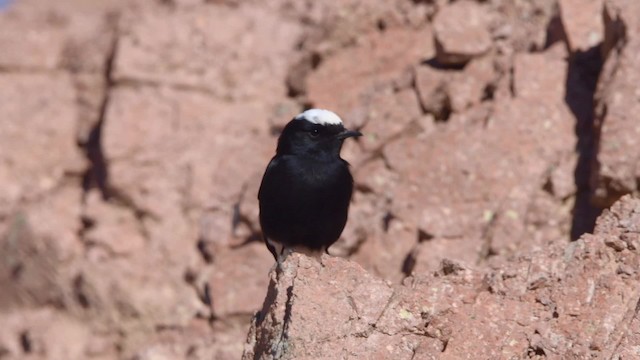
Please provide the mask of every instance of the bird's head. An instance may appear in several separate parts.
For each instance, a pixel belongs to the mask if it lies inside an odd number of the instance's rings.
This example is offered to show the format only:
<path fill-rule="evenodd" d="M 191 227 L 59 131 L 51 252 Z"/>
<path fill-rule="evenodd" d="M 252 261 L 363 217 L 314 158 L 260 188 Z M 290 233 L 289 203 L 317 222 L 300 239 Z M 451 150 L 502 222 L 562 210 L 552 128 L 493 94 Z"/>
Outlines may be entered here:
<path fill-rule="evenodd" d="M 345 129 L 339 116 L 330 111 L 321 109 L 310 109 L 298 115 L 286 125 L 278 140 L 277 154 L 309 155 L 323 157 L 338 157 L 344 140 L 350 137 L 357 137 L 363 135 L 358 131 L 352 131 Z"/>

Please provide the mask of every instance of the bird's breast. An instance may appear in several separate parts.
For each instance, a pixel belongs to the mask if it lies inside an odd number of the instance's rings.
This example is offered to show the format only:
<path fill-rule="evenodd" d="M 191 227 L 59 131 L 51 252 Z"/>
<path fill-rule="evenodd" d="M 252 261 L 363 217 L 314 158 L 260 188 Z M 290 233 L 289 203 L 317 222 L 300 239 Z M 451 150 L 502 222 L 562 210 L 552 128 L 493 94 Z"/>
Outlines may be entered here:
<path fill-rule="evenodd" d="M 316 188 L 321 188 L 332 187 L 347 182 L 351 182 L 351 178 L 347 166 L 340 161 L 336 161 L 334 162 L 318 162 L 312 163 L 308 162 L 299 168 L 298 176 L 300 181 L 304 182 L 308 186 Z"/>

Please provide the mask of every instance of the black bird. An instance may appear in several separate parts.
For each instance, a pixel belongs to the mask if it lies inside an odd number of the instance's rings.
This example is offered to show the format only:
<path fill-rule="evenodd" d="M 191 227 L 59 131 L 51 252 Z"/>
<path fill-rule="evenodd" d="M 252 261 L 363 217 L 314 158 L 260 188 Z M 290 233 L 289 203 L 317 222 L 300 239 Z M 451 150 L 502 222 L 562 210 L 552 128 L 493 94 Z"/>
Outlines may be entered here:
<path fill-rule="evenodd" d="M 311 109 L 298 115 L 285 126 L 278 140 L 276 155 L 272 158 L 265 171 L 258 195 L 260 212 L 260 221 L 266 245 L 279 263 L 293 250 L 300 250 L 304 252 L 326 252 L 329 247 L 338 240 L 346 224 L 349 205 L 353 189 L 353 178 L 349 170 L 349 164 L 340 157 L 340 151 L 345 139 L 363 135 L 359 132 L 346 130 L 339 116 L 329 110 Z"/>

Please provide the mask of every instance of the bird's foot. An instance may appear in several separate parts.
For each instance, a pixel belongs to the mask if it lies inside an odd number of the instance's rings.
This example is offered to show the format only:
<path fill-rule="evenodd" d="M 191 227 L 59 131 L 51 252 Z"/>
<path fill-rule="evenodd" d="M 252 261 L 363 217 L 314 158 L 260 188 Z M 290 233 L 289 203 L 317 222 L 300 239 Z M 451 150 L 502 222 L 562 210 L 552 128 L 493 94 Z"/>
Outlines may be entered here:
<path fill-rule="evenodd" d="M 277 254 L 277 263 L 280 265 L 282 265 L 286 259 L 287 256 L 289 255 L 290 251 L 287 251 L 288 249 L 284 247 L 283 246 L 282 251 Z"/>
<path fill-rule="evenodd" d="M 284 263 L 289 254 L 293 253 L 293 249 L 283 246 L 277 254 L 277 260 L 276 258 L 277 263 L 277 267 L 282 270 L 283 263 Z"/>

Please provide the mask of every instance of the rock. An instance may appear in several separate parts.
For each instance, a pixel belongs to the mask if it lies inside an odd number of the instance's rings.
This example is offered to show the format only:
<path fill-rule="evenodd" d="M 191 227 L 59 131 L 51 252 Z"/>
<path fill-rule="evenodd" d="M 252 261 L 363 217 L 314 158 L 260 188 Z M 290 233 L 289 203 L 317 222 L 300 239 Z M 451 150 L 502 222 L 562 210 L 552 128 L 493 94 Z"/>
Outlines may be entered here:
<path fill-rule="evenodd" d="M 288 64 L 288 53 L 300 36 L 300 26 L 260 7 L 244 6 L 236 10 L 221 6 L 200 6 L 196 7 L 180 7 L 173 11 L 162 9 L 142 12 L 128 24 L 130 28 L 118 42 L 113 77 L 118 82 L 130 81 L 161 84 L 207 91 L 222 99 L 263 99 L 267 96 L 276 97 L 286 95 L 285 84 L 277 79 L 284 78 Z M 262 66 L 253 66 L 258 62 Z M 227 46 L 234 42 L 234 47 Z"/>
<path fill-rule="evenodd" d="M 449 98 L 448 83 L 451 78 L 448 71 L 440 70 L 434 67 L 422 65 L 415 68 L 415 85 L 420 101 L 423 110 L 428 113 L 433 114 L 436 119 L 446 119 L 449 115 L 451 111 L 451 99 Z"/>
<path fill-rule="evenodd" d="M 385 163 L 384 159 L 376 159 L 363 163 L 362 165 L 355 169 L 354 181 L 356 182 L 356 187 L 364 188 L 365 189 L 381 196 L 387 197 L 392 194 L 391 190 L 393 189 L 399 179 L 397 173 L 393 172 Z"/>
<path fill-rule="evenodd" d="M 638 317 L 634 316 L 628 329 L 628 335 L 624 337 L 621 341 L 612 358 L 620 358 L 618 359 L 632 358 L 638 354 L 638 349 L 637 345 L 640 340 L 640 336 L 638 335 L 640 332 L 640 320 Z"/>
<path fill-rule="evenodd" d="M 590 0 L 586 1 L 574 0 L 560 0 L 558 3 L 562 21 L 567 38 L 569 48 L 572 53 L 581 52 L 585 52 L 597 46 L 602 42 L 604 37 L 603 12 L 603 6 L 604 0 Z"/>
<path fill-rule="evenodd" d="M 606 246 L 605 239 L 623 233 L 638 232 L 636 219 L 640 214 L 640 199 L 625 197 L 613 207 L 611 212 L 600 217 L 596 232 L 564 247 L 553 246 L 535 251 L 533 256 L 513 263 L 499 270 L 479 271 L 451 261 L 443 261 L 436 272 L 406 279 L 403 285 L 390 287 L 349 261 L 325 256 L 318 260 L 294 253 L 278 268 L 271 272 L 271 283 L 262 311 L 254 317 L 242 358 L 338 358 L 345 354 L 356 357 L 412 359 L 419 353 L 422 358 L 438 358 L 446 350 L 446 358 L 479 358 L 517 357 L 523 354 L 554 354 L 564 358 L 593 357 L 610 357 L 618 348 L 618 340 L 624 339 L 633 322 L 635 310 L 640 294 L 633 284 L 637 277 L 617 272 L 616 261 L 634 267 L 640 260 L 640 254 L 627 250 L 617 251 Z"/>
<path fill-rule="evenodd" d="M 423 110 L 434 115 L 437 119 L 447 121 L 452 112 L 461 113 L 465 110 L 479 104 L 486 96 L 496 78 L 492 58 L 488 56 L 472 60 L 461 71 L 440 69 L 428 64 L 416 67 L 416 77 L 415 84 Z"/>
<path fill-rule="evenodd" d="M 383 225 L 383 218 L 374 226 L 372 220 L 384 212 L 385 201 L 372 194 L 364 194 L 356 192 L 352 198 L 352 203 L 349 209 L 349 221 L 337 242 L 333 244 L 329 250 L 329 254 L 345 258 L 358 252 L 371 235 L 377 232 Z"/>
<path fill-rule="evenodd" d="M 373 352 L 376 342 L 370 343 L 365 335 L 359 340 L 352 338 L 351 334 L 358 333 L 366 334 L 372 332 L 372 328 L 385 309 L 392 295 L 392 290 L 384 282 L 369 275 L 359 266 L 342 259 L 324 256 L 322 265 L 315 259 L 294 253 L 288 257 L 281 270 L 271 271 L 271 281 L 263 309 L 254 320 L 243 359 L 258 358 L 301 358 L 305 357 L 322 358 L 329 358 L 345 352 L 367 354 L 363 350 L 368 347 Z M 399 345 L 402 340 L 398 336 L 394 345 Z M 324 287 L 316 287 L 315 283 L 325 283 Z"/>
<path fill-rule="evenodd" d="M 107 90 L 107 81 L 102 74 L 84 73 L 79 73 L 74 75 L 73 79 L 78 95 L 78 124 L 76 133 L 77 141 L 81 144 L 88 144 L 92 133 L 97 127 L 101 117 Z"/>
<path fill-rule="evenodd" d="M 518 101 L 495 110 L 491 121 L 485 130 L 475 125 L 464 128 L 444 128 L 422 138 L 418 135 L 408 137 L 402 142 L 395 142 L 385 147 L 385 156 L 394 171 L 399 172 L 401 180 L 394 193 L 392 206 L 394 215 L 406 220 L 415 221 L 419 228 L 435 237 L 458 237 L 473 233 L 480 235 L 485 225 L 484 215 L 486 211 L 496 211 L 491 203 L 480 200 L 486 198 L 506 198 L 511 192 L 525 189 L 530 193 L 536 187 L 541 185 L 545 178 L 546 167 L 557 161 L 559 155 L 572 151 L 571 141 L 573 137 L 572 120 L 566 108 L 547 107 L 532 103 Z M 565 141 L 549 143 L 547 135 L 552 128 L 556 134 L 563 134 Z M 456 190 L 448 193 L 445 200 L 439 190 L 452 183 L 457 183 Z M 526 165 L 517 159 L 525 155 L 529 160 Z M 522 149 L 520 156 L 509 149 Z M 530 119 L 523 122 L 514 119 Z M 465 144 L 460 146 L 450 144 Z"/>
<path fill-rule="evenodd" d="M 237 359 L 242 355 L 242 348 L 229 346 L 229 337 L 234 335 L 237 336 L 243 336 L 237 330 L 246 332 L 245 325 L 241 330 L 237 325 L 221 328 L 218 326 L 212 334 L 211 327 L 204 321 L 194 321 L 184 328 L 175 329 L 164 329 L 157 332 L 138 346 L 129 358 L 144 360 L 181 359 L 197 360 L 214 359 L 226 360 Z"/>
<path fill-rule="evenodd" d="M 571 239 L 567 236 L 572 226 L 572 222 L 571 203 L 565 203 L 561 201 L 555 196 L 544 189 L 538 189 L 534 194 L 528 209 L 523 209 L 517 214 L 524 214 L 525 225 L 527 228 L 527 233 L 531 234 L 534 240 L 529 245 L 532 250 L 537 249 L 542 246 L 547 246 L 553 243 L 563 244 Z"/>
<path fill-rule="evenodd" d="M 417 28 L 424 25 L 426 18 L 420 5 L 416 6 L 409 1 L 389 2 L 373 2 L 365 0 L 340 0 L 330 3 L 304 0 L 306 1 L 279 0 L 270 2 L 270 6 L 276 5 L 278 10 L 291 17 L 300 19 L 311 26 L 304 39 L 304 49 L 324 55 L 333 53 L 360 41 L 363 35 L 375 32 L 382 32 L 406 27 L 406 23 L 412 23 Z"/>
<path fill-rule="evenodd" d="M 0 235 L 0 244 L 2 252 L 5 256 L 0 260 L 0 283 L 5 290 L 0 295 L 0 309 L 9 309 L 24 305 L 41 306 L 50 303 L 62 303 L 64 289 L 61 288 L 61 277 L 62 265 L 57 244 L 37 236 L 34 234 L 33 227 L 24 213 L 18 213 L 2 222 L 6 224 L 6 228 Z"/>
<path fill-rule="evenodd" d="M 66 262 L 75 260 L 82 255 L 83 246 L 78 235 L 83 227 L 80 219 L 82 194 L 78 183 L 72 183 L 65 186 L 59 187 L 55 192 L 23 207 L 17 214 L 17 218 L 24 217 L 29 225 L 31 234 L 36 237 L 41 239 L 52 252 L 58 256 L 60 261 Z"/>
<path fill-rule="evenodd" d="M 481 123 L 444 127 L 426 135 L 416 134 L 404 137 L 403 141 L 393 142 L 384 148 L 385 158 L 393 171 L 400 175 L 398 185 L 393 187 L 391 210 L 394 215 L 436 238 L 465 238 L 477 244 L 470 247 L 481 249 L 477 242 L 486 236 L 488 218 L 497 212 L 506 212 L 509 208 L 497 208 L 495 199 L 500 199 L 497 203 L 516 201 L 510 208 L 523 209 L 518 221 L 524 221 L 524 210 L 536 193 L 536 188 L 542 188 L 547 179 L 548 171 L 573 153 L 575 142 L 572 117 L 567 107 L 554 97 L 549 103 L 518 99 L 504 103 L 494 109 L 486 126 Z M 454 184 L 458 184 L 445 195 L 440 190 Z M 513 235 L 504 239 L 513 246 Z M 574 169 L 562 168 L 572 174 Z M 521 158 L 527 158 L 526 164 L 522 162 Z"/>
<path fill-rule="evenodd" d="M 503 2 L 491 1 L 487 3 L 490 10 L 489 15 L 489 26 L 497 52 L 509 57 L 515 53 L 538 51 L 543 51 L 547 46 L 563 39 L 565 35 L 558 14 L 558 2 L 554 0 L 538 0 L 523 2 Z"/>
<path fill-rule="evenodd" d="M 58 2 L 54 5 L 33 3 L 28 1 L 14 4 L 8 12 L 2 14 L 0 25 L 0 46 L 7 50 L 0 54 L 0 67 L 25 71 L 51 71 L 57 69 L 64 69 L 70 71 L 77 90 L 76 94 L 79 107 L 77 123 L 78 140 L 82 143 L 86 143 L 90 132 L 99 120 L 102 104 L 105 95 L 107 63 L 112 54 L 115 41 L 115 25 L 114 21 L 118 0 L 104 5 L 72 4 L 73 0 L 65 2 Z"/>
<path fill-rule="evenodd" d="M 53 70 L 61 65 L 65 43 L 64 31 L 59 27 L 53 24 L 44 17 L 32 12 L 26 13 L 14 8 L 13 11 L 0 12 L 0 48 L 4 49 L 0 55 L 0 67 L 18 70 Z"/>
<path fill-rule="evenodd" d="M 375 93 L 371 98 L 364 126 L 362 130 L 365 135 L 361 140 L 365 150 L 374 150 L 383 146 L 388 142 L 402 135 L 403 132 L 410 131 L 409 127 L 410 123 L 415 122 L 421 115 L 420 106 L 414 89 L 404 89 L 396 92 L 389 88 L 388 90 Z"/>
<path fill-rule="evenodd" d="M 242 314 L 251 315 L 260 308 L 268 283 L 268 279 L 266 275 L 275 262 L 273 257 L 262 241 L 247 244 L 237 249 L 224 251 L 216 255 L 214 265 L 205 279 L 206 284 L 209 288 L 214 316 L 221 318 Z"/>
<path fill-rule="evenodd" d="M 262 173 L 256 171 L 247 181 L 244 185 L 235 209 L 232 221 L 232 229 L 233 239 L 227 239 L 232 241 L 231 246 L 241 245 L 254 240 L 262 241 L 259 219 L 259 204 L 257 196 L 261 183 L 262 177 Z M 219 233 L 211 232 L 212 229 L 208 232 L 206 237 L 215 242 L 225 241 L 218 237 Z M 275 143 L 274 145 L 274 154 L 275 152 Z"/>
<path fill-rule="evenodd" d="M 184 269 L 162 258 L 160 254 L 140 254 L 136 256 L 97 259 L 85 262 L 73 280 L 76 299 L 84 310 L 90 313 L 96 322 L 114 321 L 117 325 L 112 329 L 132 335 L 124 340 L 129 343 L 122 345 L 128 349 L 141 339 L 133 335 L 140 332 L 144 334 L 157 327 L 185 327 L 198 314 L 208 314 L 209 310 L 189 283 L 184 280 Z M 154 271 L 140 271 L 139 268 L 154 269 Z M 159 266 L 159 258 L 163 260 L 163 266 Z"/>
<path fill-rule="evenodd" d="M 474 59 L 469 62 L 461 72 L 454 72 L 453 77 L 449 83 L 447 89 L 451 107 L 454 112 L 461 112 L 480 103 L 488 94 L 492 85 L 496 78 L 493 60 L 490 56 Z"/>
<path fill-rule="evenodd" d="M 549 51 L 543 53 L 529 54 L 519 54 L 515 55 L 514 64 L 514 82 L 513 86 L 516 97 L 523 99 L 535 99 L 545 102 L 564 103 L 565 92 L 564 85 L 567 78 L 567 69 L 566 52 L 562 44 L 554 45 Z"/>
<path fill-rule="evenodd" d="M 611 38 L 620 35 L 619 28 L 623 23 L 625 36 L 617 38 L 617 44 L 621 47 L 619 51 L 610 51 L 601 74 L 596 95 L 596 131 L 600 136 L 597 153 L 597 168 L 593 173 L 594 191 L 593 200 L 603 207 L 609 206 L 621 196 L 638 190 L 638 179 L 640 179 L 640 159 L 638 155 L 640 151 L 640 125 L 632 115 L 640 111 L 640 103 L 638 99 L 640 92 L 640 74 L 637 70 L 635 57 L 640 49 L 640 37 L 636 35 L 640 29 L 640 21 L 630 15 L 640 11 L 639 3 L 628 1 L 607 1 L 606 31 Z"/>
<path fill-rule="evenodd" d="M 376 33 L 367 35 L 358 45 L 336 54 L 321 62 L 318 68 L 308 76 L 306 83 L 308 98 L 315 106 L 334 109 L 338 113 L 346 120 L 351 118 L 353 114 L 362 113 L 366 114 L 371 106 L 376 89 L 391 87 L 395 80 L 403 77 L 408 69 L 422 60 L 430 57 L 433 53 L 433 49 L 426 40 L 430 35 L 432 30 L 428 27 L 419 30 L 407 29 L 391 29 L 380 34 Z"/>
<path fill-rule="evenodd" d="M 79 360 L 88 358 L 86 352 L 90 339 L 90 328 L 84 323 L 49 308 L 44 308 L 40 310 L 32 310 L 17 312 L 0 312 L 0 320 L 3 324 L 0 334 L 0 347 L 4 356 L 10 359 L 60 359 Z"/>
<path fill-rule="evenodd" d="M 550 190 L 557 199 L 566 199 L 575 194 L 576 192 L 576 187 L 575 178 L 573 174 L 576 168 L 578 160 L 576 156 L 570 156 L 567 158 L 561 160 L 560 164 L 552 170 L 549 179 Z"/>
<path fill-rule="evenodd" d="M 638 199 L 626 197 L 612 207 L 611 213 L 603 214 L 598 220 L 598 226 L 593 235 L 586 235 L 566 249 L 564 259 L 568 259 L 564 276 L 566 280 L 562 289 L 552 289 L 552 297 L 557 305 L 558 319 L 556 323 L 556 334 L 551 331 L 542 331 L 542 333 L 550 349 L 571 346 L 566 353 L 578 356 L 600 354 L 604 357 L 609 357 L 617 347 L 617 340 L 625 336 L 626 330 L 630 324 L 637 302 L 640 298 L 638 291 L 629 289 L 625 274 L 618 274 L 616 266 L 612 266 L 617 260 L 633 267 L 638 262 L 637 253 L 620 253 L 613 249 L 606 247 L 604 239 L 619 232 L 637 232 L 637 226 L 627 227 L 638 215 Z M 576 334 L 573 329 L 581 329 L 588 324 L 594 324 L 590 319 L 594 317 L 603 320 L 588 331 Z M 575 266 L 578 262 L 583 264 L 581 268 Z M 617 324 L 612 327 L 603 324 Z M 606 232 L 612 228 L 616 231 Z"/>
<path fill-rule="evenodd" d="M 492 48 L 492 42 L 491 35 L 488 30 L 488 18 L 484 7 L 475 2 L 464 0 L 466 1 L 458 1 L 447 6 L 440 10 L 436 15 L 433 22 L 434 26 L 434 35 L 436 47 L 436 58 L 441 64 L 454 65 L 464 64 L 473 58 L 487 53 Z"/>
<path fill-rule="evenodd" d="M 62 73 L 47 74 L 3 73 L 0 78 L 0 162 L 4 164 L 0 169 L 0 214 L 8 212 L 21 201 L 34 199 L 56 188 L 67 174 L 79 174 L 84 170 L 86 163 L 79 148 L 76 146 L 75 137 L 77 122 L 77 112 L 75 108 L 75 93 L 70 77 Z"/>
<path fill-rule="evenodd" d="M 411 227 L 398 220 L 391 219 L 386 231 L 370 231 L 367 235 L 366 243 L 354 254 L 350 258 L 362 266 L 369 272 L 377 276 L 393 283 L 399 283 L 407 276 L 406 272 L 408 266 L 407 261 L 408 256 L 418 241 L 418 233 L 417 229 Z"/>
<path fill-rule="evenodd" d="M 84 241 L 87 246 L 95 246 L 103 248 L 112 256 L 119 256 L 126 255 L 143 250 L 145 249 L 146 240 L 142 232 L 141 225 L 136 218 L 135 214 L 132 210 L 128 208 L 107 203 L 97 191 L 93 191 L 88 194 L 83 215 L 84 220 L 92 225 L 84 232 Z"/>
<path fill-rule="evenodd" d="M 99 10 L 91 10 L 76 14 L 71 11 L 65 31 L 68 37 L 62 65 L 72 73 L 77 93 L 78 121 L 77 137 L 80 144 L 87 144 L 92 132 L 97 127 L 103 113 L 106 99 L 110 74 L 107 73 L 107 67 L 110 66 L 109 61 L 114 55 L 115 35 L 115 25 L 110 16 L 113 12 L 106 14 Z"/>
<path fill-rule="evenodd" d="M 470 238 L 432 238 L 428 239 L 422 239 L 416 243 L 407 259 L 405 259 L 404 268 L 407 275 L 422 274 L 428 274 L 438 270 L 444 260 L 454 259 L 461 264 L 471 265 L 479 261 L 482 253 L 481 243 Z"/>
<path fill-rule="evenodd" d="M 200 5 L 206 1 L 203 0 L 168 0 L 169 3 L 175 6 L 185 6 L 183 7 L 195 6 Z"/>
<path fill-rule="evenodd" d="M 257 234 L 258 228 L 255 211 L 256 183 L 274 150 L 275 143 L 266 120 L 272 111 L 269 102 L 226 102 L 206 92 L 148 87 L 135 88 L 122 86 L 111 89 L 101 136 L 103 153 L 108 173 L 108 193 L 113 194 L 108 202 L 89 196 L 87 200 L 86 216 L 96 222 L 86 233 L 85 239 L 111 249 L 115 254 L 92 253 L 93 264 L 84 271 L 87 284 L 96 289 L 89 302 L 105 313 L 113 313 L 128 331 L 136 323 L 142 324 L 144 333 L 157 324 L 183 328 L 194 316 L 224 320 L 242 316 L 246 324 L 249 313 L 258 309 L 267 284 L 264 275 L 273 264 L 273 259 L 262 243 L 251 243 L 236 249 L 229 249 Z M 149 352 L 172 356 L 171 347 L 150 345 Z M 152 274 L 140 272 L 141 267 L 159 269 Z M 110 234 L 129 234 L 125 239 L 112 239 Z M 237 215 L 244 223 L 233 233 Z M 224 346 L 232 349 L 239 344 L 236 338 Z M 111 273 L 100 280 L 96 275 L 102 272 Z M 128 349 L 136 349 L 136 343 L 124 345 Z M 250 287 L 247 282 L 250 278 L 256 281 Z M 205 354 L 210 345 L 201 345 Z M 149 298 L 157 290 L 157 296 Z"/>
<path fill-rule="evenodd" d="M 109 184 L 138 210 L 148 214 L 156 220 L 147 219 L 145 226 L 151 234 L 175 234 L 168 239 L 169 243 L 196 237 L 181 209 L 186 208 L 196 211 L 209 210 L 226 220 L 212 222 L 224 227 L 216 228 L 216 237 L 223 242 L 227 242 L 231 234 L 232 219 L 234 208 L 250 179 L 259 178 L 274 150 L 275 142 L 270 136 L 265 119 L 253 115 L 268 113 L 268 108 L 262 103 L 243 103 L 233 104 L 219 101 L 205 94 L 165 89 L 146 89 L 137 91 L 123 88 L 112 91 L 102 134 L 105 159 L 109 165 Z M 248 160 L 242 162 L 228 161 L 231 152 Z M 196 219 L 206 214 L 195 212 Z M 176 236 L 179 229 L 185 232 L 180 236 Z M 225 137 L 218 137 L 222 133 L 229 134 Z M 246 194 L 247 198 L 257 194 Z"/>
<path fill-rule="evenodd" d="M 636 356 L 638 322 L 636 316 L 640 239 L 638 200 L 627 196 L 599 218 L 595 233 L 570 243 L 569 235 L 584 218 L 580 210 L 588 185 L 581 169 L 592 150 L 602 167 L 593 170 L 594 198 L 600 206 L 612 205 L 621 195 L 639 190 L 633 114 L 637 113 L 637 61 L 638 7 L 632 0 L 604 0 L 602 55 L 606 61 L 596 94 L 596 145 L 588 140 L 593 89 L 587 84 L 599 74 L 598 52 L 583 43 L 597 26 L 595 2 L 521 1 L 311 1 L 166 0 L 59 1 L 20 0 L 0 9 L 0 274 L 0 359 L 235 359 L 245 357 L 338 358 L 607 358 Z M 281 272 L 267 273 L 275 263 L 261 241 L 256 198 L 262 172 L 274 151 L 278 130 L 308 105 L 327 107 L 340 113 L 348 127 L 361 130 L 366 136 L 345 144 L 342 154 L 351 164 L 357 185 L 348 225 L 331 252 L 349 259 L 323 257 L 324 266 L 294 253 Z M 448 42 L 463 46 L 464 62 L 453 52 L 446 55 L 448 35 L 482 23 L 476 35 Z M 252 314 L 263 306 L 245 346 Z M 471 10 L 469 17 L 446 16 Z"/>
<path fill-rule="evenodd" d="M 615 54 L 611 54 L 612 50 L 620 45 L 620 40 L 624 38 L 626 29 L 625 30 L 626 23 L 634 20 L 628 19 L 624 19 L 627 21 L 623 21 L 622 17 L 623 11 L 622 6 L 629 6 L 623 1 L 604 1 L 603 11 L 604 31 L 604 38 L 601 49 L 602 58 L 606 60 L 610 55 L 615 57 Z"/>
<path fill-rule="evenodd" d="M 70 4 L 73 10 L 67 11 L 57 8 L 52 11 L 59 12 L 63 19 L 66 38 L 62 62 L 62 66 L 75 74 L 92 74 L 104 77 L 111 76 L 106 72 L 110 60 L 114 55 L 114 47 L 116 39 L 116 14 L 118 14 L 118 0 L 96 6 L 81 6 Z"/>

